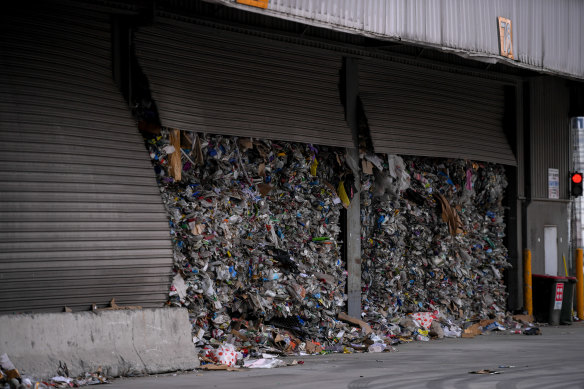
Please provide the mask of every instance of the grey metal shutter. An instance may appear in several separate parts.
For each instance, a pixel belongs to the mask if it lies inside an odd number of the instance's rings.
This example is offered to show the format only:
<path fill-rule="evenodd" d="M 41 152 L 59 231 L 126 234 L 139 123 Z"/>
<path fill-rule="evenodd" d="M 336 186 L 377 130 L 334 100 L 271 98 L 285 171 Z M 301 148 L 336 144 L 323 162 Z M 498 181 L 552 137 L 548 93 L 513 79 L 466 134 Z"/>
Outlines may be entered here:
<path fill-rule="evenodd" d="M 1 19 L 0 64 L 0 238 L 0 312 L 62 311 L 64 305 L 79 310 L 89 309 L 92 303 L 104 306 L 112 297 L 120 304 L 142 305 L 146 307 L 163 306 L 169 291 L 172 256 L 168 222 L 148 154 L 127 107 L 113 83 L 111 73 L 111 41 L 109 15 L 67 7 L 61 7 L 53 2 L 35 2 L 34 6 L 3 12 Z"/>
<path fill-rule="evenodd" d="M 401 63 L 386 61 L 361 61 L 359 65 L 360 94 L 368 121 L 375 151 L 385 153 L 469 159 L 512 165 L 516 165 L 515 157 L 504 133 L 505 96 L 503 84 L 492 80 L 423 68 Z"/>
<path fill-rule="evenodd" d="M 164 126 L 201 132 L 284 140 L 347 147 L 353 147 L 351 132 L 346 124 L 338 88 L 342 58 L 340 54 L 244 34 L 197 25 L 161 25 L 145 28 L 136 34 L 137 55 L 147 77 Z"/>

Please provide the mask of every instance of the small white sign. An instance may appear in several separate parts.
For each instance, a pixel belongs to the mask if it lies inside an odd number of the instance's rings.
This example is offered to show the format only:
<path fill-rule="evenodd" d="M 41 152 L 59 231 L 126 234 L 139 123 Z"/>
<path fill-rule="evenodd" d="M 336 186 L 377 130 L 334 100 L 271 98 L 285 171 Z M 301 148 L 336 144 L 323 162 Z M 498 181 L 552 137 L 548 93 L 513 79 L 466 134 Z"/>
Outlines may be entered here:
<path fill-rule="evenodd" d="M 548 168 L 548 198 L 551 199 L 558 199 L 560 198 L 559 194 L 560 190 L 559 181 L 559 169 L 553 168 Z"/>

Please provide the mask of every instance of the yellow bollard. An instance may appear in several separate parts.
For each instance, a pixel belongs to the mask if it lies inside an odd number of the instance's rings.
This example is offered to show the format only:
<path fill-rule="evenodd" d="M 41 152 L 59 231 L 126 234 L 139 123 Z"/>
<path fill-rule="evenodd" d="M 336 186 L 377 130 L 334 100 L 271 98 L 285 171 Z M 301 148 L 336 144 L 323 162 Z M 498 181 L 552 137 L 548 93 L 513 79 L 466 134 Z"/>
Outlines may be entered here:
<path fill-rule="evenodd" d="M 575 269 L 577 281 L 577 291 L 576 295 L 577 311 L 577 315 L 580 320 L 584 320 L 584 285 L 583 262 L 583 251 L 580 247 L 576 251 L 576 258 Z"/>
<path fill-rule="evenodd" d="M 524 262 L 523 266 L 524 272 L 524 307 L 528 315 L 533 315 L 533 302 L 532 279 L 531 254 L 530 250 L 526 249 L 524 251 Z"/>

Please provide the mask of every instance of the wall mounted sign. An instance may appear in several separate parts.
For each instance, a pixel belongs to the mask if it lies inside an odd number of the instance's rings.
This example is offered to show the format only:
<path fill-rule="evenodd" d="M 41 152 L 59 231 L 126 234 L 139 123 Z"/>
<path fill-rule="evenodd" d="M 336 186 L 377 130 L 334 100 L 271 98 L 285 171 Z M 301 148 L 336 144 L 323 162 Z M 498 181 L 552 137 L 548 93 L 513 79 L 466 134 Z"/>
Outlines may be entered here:
<path fill-rule="evenodd" d="M 512 27 L 511 20 L 503 17 L 498 17 L 498 25 L 500 48 L 500 55 L 514 60 L 513 50 Z"/>
<path fill-rule="evenodd" d="M 559 199 L 559 194 L 560 190 L 559 186 L 559 169 L 553 168 L 548 168 L 548 198 L 551 199 Z"/>
<path fill-rule="evenodd" d="M 265 9 L 268 7 L 269 0 L 236 0 L 237 3 Z"/>

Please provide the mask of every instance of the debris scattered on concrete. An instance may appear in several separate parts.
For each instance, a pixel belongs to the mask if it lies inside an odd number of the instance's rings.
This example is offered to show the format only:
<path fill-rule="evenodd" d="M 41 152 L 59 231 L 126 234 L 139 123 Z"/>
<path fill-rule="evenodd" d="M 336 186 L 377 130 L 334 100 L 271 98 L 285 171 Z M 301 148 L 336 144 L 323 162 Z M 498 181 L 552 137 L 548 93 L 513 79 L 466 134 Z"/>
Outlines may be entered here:
<path fill-rule="evenodd" d="M 60 361 L 56 370 L 58 374 L 46 380 L 38 380 L 33 377 L 25 375 L 21 375 L 5 353 L 0 356 L 0 387 L 14 389 L 37 389 L 64 388 L 79 387 L 89 385 L 103 384 L 110 383 L 110 379 L 104 375 L 100 367 L 95 373 L 86 373 L 77 377 L 70 377 L 68 368 L 66 364 Z"/>
<path fill-rule="evenodd" d="M 500 374 L 503 372 L 493 370 L 485 369 L 481 370 L 468 372 L 471 374 L 488 374 L 492 375 L 496 374 Z"/>

